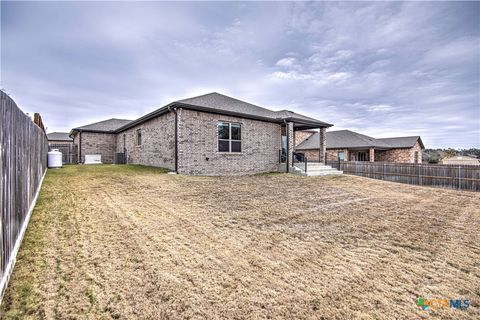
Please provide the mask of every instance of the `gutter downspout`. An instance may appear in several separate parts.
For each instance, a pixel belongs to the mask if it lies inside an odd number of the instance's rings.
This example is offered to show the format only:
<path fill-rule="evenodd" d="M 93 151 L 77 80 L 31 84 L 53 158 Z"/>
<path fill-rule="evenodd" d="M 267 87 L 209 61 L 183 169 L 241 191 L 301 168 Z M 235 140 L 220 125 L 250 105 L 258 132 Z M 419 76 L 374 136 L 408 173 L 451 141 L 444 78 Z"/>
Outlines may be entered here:
<path fill-rule="evenodd" d="M 286 157 L 286 172 L 289 173 L 289 152 L 290 154 L 289 139 L 288 124 L 286 120 L 284 120 L 286 132 L 286 145 L 287 143 L 286 150 L 287 148 Z"/>
<path fill-rule="evenodd" d="M 82 130 L 79 130 L 79 148 L 78 163 L 81 163 L 82 149 Z"/>
<path fill-rule="evenodd" d="M 175 117 L 174 124 L 175 129 L 174 130 L 174 151 L 175 157 L 174 159 L 175 173 L 179 174 L 178 173 L 178 114 L 176 108 L 172 108 L 169 106 L 168 105 L 168 110 L 174 113 Z"/>

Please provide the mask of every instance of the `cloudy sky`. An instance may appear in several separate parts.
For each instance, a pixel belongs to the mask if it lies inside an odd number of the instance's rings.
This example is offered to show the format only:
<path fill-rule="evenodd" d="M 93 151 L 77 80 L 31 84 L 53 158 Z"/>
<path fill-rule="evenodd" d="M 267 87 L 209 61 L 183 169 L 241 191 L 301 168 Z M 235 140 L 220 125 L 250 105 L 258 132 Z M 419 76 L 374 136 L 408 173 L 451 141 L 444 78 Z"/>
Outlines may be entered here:
<path fill-rule="evenodd" d="M 75 2 L 9 2 L 1 1 L 1 85 L 25 112 L 41 112 L 49 131 L 68 131 L 73 127 L 112 117 L 134 119 L 171 101 L 213 91 L 233 96 L 271 109 L 290 109 L 336 125 L 331 130 L 350 129 L 376 137 L 407 135 L 421 135 L 427 147 L 480 147 L 480 2 L 389 2 L 241 3 Z"/>

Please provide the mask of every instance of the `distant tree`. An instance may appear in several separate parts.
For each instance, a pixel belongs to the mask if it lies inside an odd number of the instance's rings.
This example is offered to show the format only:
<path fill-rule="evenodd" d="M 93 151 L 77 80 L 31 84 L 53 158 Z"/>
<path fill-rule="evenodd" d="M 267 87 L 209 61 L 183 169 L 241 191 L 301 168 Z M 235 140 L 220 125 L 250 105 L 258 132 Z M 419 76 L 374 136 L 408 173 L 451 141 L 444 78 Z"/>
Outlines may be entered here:
<path fill-rule="evenodd" d="M 449 148 L 444 151 L 444 158 L 452 157 L 457 155 L 457 151 L 456 150 L 452 148 Z"/>
<path fill-rule="evenodd" d="M 441 158 L 441 156 L 440 151 L 434 150 L 433 149 L 428 152 L 426 152 L 428 156 L 427 155 L 426 159 L 428 162 L 429 163 L 434 163 L 434 164 L 438 163 Z"/>
<path fill-rule="evenodd" d="M 472 148 L 468 149 L 464 149 L 462 153 L 466 155 L 472 155 L 478 157 L 476 158 L 480 157 L 480 149 L 478 148 Z"/>

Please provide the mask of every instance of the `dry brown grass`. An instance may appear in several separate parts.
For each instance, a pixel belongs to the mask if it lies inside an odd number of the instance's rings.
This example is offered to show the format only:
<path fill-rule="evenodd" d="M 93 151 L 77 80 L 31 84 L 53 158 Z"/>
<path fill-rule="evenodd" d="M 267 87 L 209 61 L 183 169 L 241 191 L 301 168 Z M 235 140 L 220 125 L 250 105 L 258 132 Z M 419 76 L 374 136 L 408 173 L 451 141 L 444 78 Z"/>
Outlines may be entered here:
<path fill-rule="evenodd" d="M 308 178 L 281 174 L 243 177 L 192 177 L 161 174 L 153 169 L 124 166 L 74 166 L 49 172 L 25 239 L 2 309 L 5 318 L 92 319 L 183 319 L 262 319 L 266 318 L 287 319 L 403 319 L 426 318 L 479 319 L 480 311 L 480 198 L 479 194 L 397 184 L 351 176 Z M 417 310 L 416 299 L 421 296 L 428 298 L 467 298 L 473 305 L 467 310 Z"/>

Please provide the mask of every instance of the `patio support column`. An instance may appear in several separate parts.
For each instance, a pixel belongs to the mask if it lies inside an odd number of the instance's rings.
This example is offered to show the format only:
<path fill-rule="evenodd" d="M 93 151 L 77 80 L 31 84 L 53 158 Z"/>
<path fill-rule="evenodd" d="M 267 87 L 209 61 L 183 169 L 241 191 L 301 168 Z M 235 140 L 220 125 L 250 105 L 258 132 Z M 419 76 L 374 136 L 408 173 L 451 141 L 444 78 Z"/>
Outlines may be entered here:
<path fill-rule="evenodd" d="M 289 172 L 290 167 L 293 166 L 293 154 L 295 141 L 294 138 L 294 123 L 292 122 L 287 122 L 286 125 L 287 145 L 287 172 Z"/>
<path fill-rule="evenodd" d="M 374 152 L 374 148 L 370 148 L 369 151 L 369 160 L 370 162 L 374 162 L 375 160 Z"/>
<path fill-rule="evenodd" d="M 319 162 L 321 163 L 325 163 L 326 161 L 325 157 L 326 155 L 326 129 L 325 127 L 321 127 L 319 133 Z"/>

